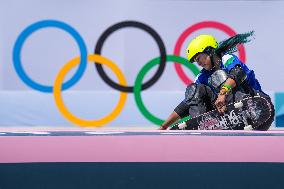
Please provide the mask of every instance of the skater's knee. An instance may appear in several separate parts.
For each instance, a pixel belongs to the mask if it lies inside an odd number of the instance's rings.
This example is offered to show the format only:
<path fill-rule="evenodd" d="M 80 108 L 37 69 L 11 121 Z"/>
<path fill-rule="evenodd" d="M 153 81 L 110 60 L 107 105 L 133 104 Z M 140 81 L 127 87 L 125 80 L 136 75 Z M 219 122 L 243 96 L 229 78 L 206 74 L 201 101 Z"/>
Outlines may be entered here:
<path fill-rule="evenodd" d="M 207 97 L 211 99 L 211 101 L 214 101 L 215 98 L 213 92 L 212 93 L 211 88 L 203 84 L 198 84 L 194 83 L 189 85 L 188 86 L 185 93 L 185 101 L 187 104 L 191 102 L 192 101 L 198 101 L 203 100 Z"/>
<path fill-rule="evenodd" d="M 205 94 L 206 88 L 207 86 L 203 84 L 199 84 L 193 83 L 189 85 L 188 85 L 186 89 L 185 96 L 186 99 L 190 100 L 195 97 L 195 98 L 199 98 L 203 95 Z"/>
<path fill-rule="evenodd" d="M 188 85 L 186 89 L 185 96 L 185 101 L 188 102 L 189 102 L 195 97 L 197 89 L 198 89 L 198 84 L 193 83 L 193 84 Z"/>

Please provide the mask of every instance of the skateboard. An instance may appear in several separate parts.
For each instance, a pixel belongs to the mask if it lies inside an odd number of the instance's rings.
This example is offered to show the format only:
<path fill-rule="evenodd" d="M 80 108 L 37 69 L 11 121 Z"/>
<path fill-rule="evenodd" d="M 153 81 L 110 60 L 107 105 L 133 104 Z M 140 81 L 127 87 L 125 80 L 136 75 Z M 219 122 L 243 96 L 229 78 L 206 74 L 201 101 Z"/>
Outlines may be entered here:
<path fill-rule="evenodd" d="M 245 98 L 239 102 L 233 103 L 227 105 L 227 111 L 223 114 L 219 113 L 217 109 L 213 110 L 197 116 L 176 124 L 171 127 L 170 130 L 252 130 L 260 125 L 269 119 L 271 115 L 271 106 L 269 102 L 264 98 L 259 96 L 254 96 L 256 97 L 251 97 Z"/>

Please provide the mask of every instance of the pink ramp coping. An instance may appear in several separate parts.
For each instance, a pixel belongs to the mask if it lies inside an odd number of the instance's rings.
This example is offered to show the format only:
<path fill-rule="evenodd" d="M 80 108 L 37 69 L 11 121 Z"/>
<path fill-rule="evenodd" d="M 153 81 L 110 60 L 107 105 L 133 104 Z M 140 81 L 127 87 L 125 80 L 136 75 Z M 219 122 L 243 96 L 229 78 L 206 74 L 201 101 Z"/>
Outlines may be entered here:
<path fill-rule="evenodd" d="M 0 163 L 46 162 L 284 162 L 284 131 L 256 132 L 250 131 L 232 132 L 220 132 L 218 136 L 213 135 L 219 132 L 183 131 L 175 132 L 170 131 L 140 132 L 141 133 L 126 131 L 122 132 L 116 131 L 111 135 L 103 135 L 96 135 L 96 133 L 102 134 L 103 131 L 89 131 L 89 135 L 75 136 L 33 136 L 6 136 L 0 135 Z M 263 133 L 268 134 L 279 134 L 279 136 L 269 136 L 271 135 L 262 136 Z M 228 133 L 239 134 L 236 136 L 227 136 Z M 245 134 L 261 134 L 255 136 Z M 116 136 L 115 133 L 125 133 Z"/>

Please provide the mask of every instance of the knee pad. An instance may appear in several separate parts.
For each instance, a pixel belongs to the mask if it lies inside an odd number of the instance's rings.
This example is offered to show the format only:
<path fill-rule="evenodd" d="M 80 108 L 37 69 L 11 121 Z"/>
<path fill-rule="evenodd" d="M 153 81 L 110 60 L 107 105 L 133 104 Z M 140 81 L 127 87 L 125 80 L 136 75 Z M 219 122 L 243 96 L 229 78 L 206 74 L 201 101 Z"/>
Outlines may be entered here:
<path fill-rule="evenodd" d="M 188 103 L 194 99 L 198 99 L 203 98 L 206 94 L 207 93 L 206 90 L 206 86 L 203 84 L 198 84 L 194 83 L 190 85 L 186 88 L 185 97 L 186 102 L 188 102 Z"/>
<path fill-rule="evenodd" d="M 185 100 L 187 103 L 191 101 L 192 99 L 196 94 L 197 89 L 198 85 L 194 83 L 189 85 L 188 85 L 186 89 L 185 96 Z"/>

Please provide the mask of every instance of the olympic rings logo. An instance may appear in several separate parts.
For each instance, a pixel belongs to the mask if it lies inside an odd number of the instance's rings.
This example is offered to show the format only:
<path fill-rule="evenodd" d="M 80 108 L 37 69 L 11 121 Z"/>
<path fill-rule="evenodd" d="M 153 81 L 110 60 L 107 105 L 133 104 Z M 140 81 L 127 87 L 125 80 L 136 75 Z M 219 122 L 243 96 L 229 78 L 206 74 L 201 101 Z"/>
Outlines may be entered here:
<path fill-rule="evenodd" d="M 150 121 L 155 124 L 160 125 L 165 121 L 158 118 L 148 111 L 142 100 L 141 91 L 147 89 L 156 83 L 163 73 L 167 62 L 173 62 L 176 70 L 179 76 L 185 84 L 189 84 L 193 81 L 186 76 L 182 69 L 181 65 L 183 65 L 192 71 L 196 77 L 200 70 L 193 64 L 189 64 L 187 60 L 180 56 L 180 50 L 186 38 L 194 31 L 204 28 L 213 28 L 221 30 L 230 36 L 236 35 L 236 32 L 226 25 L 222 23 L 213 21 L 207 21 L 196 23 L 185 30 L 178 39 L 175 46 L 173 55 L 167 55 L 165 46 L 159 34 L 151 27 L 143 23 L 135 21 L 124 21 L 113 25 L 105 30 L 99 38 L 94 50 L 94 54 L 88 54 L 88 52 L 84 41 L 78 32 L 71 26 L 63 22 L 55 20 L 44 20 L 35 23 L 29 26 L 22 31 L 15 42 L 13 50 L 13 63 L 17 74 L 24 83 L 35 90 L 47 93 L 53 93 L 56 104 L 59 110 L 64 117 L 71 122 L 77 125 L 85 127 L 99 127 L 104 125 L 115 119 L 121 112 L 126 102 L 127 94 L 133 92 L 137 106 L 142 114 Z M 43 85 L 33 80 L 27 75 L 22 66 L 21 58 L 20 57 L 23 46 L 27 38 L 36 31 L 47 27 L 51 27 L 60 29 L 68 33 L 74 38 L 80 49 L 80 56 L 74 58 L 65 64 L 58 74 L 56 78 L 53 86 Z M 61 92 L 71 87 L 79 81 L 83 75 L 88 62 L 94 62 L 97 70 L 102 79 L 110 86 L 114 89 L 120 91 L 120 95 L 119 102 L 110 114 L 98 120 L 86 120 L 79 118 L 71 113 L 64 104 L 62 99 Z M 116 31 L 127 27 L 132 27 L 140 29 L 151 35 L 157 43 L 160 52 L 160 56 L 153 59 L 146 63 L 139 72 L 135 80 L 134 86 L 128 86 L 125 78 L 123 74 L 116 64 L 101 55 L 103 45 L 108 36 Z M 158 68 L 154 76 L 148 81 L 142 84 L 145 74 L 157 64 Z M 113 71 L 118 79 L 119 83 L 112 81 L 105 72 L 102 65 L 105 65 Z M 77 65 L 79 65 L 77 70 L 71 79 L 63 83 L 64 78 L 70 69 L 71 69 Z M 245 62 L 245 53 L 244 46 L 240 45 L 238 48 L 239 52 L 239 57 L 241 61 Z"/>

